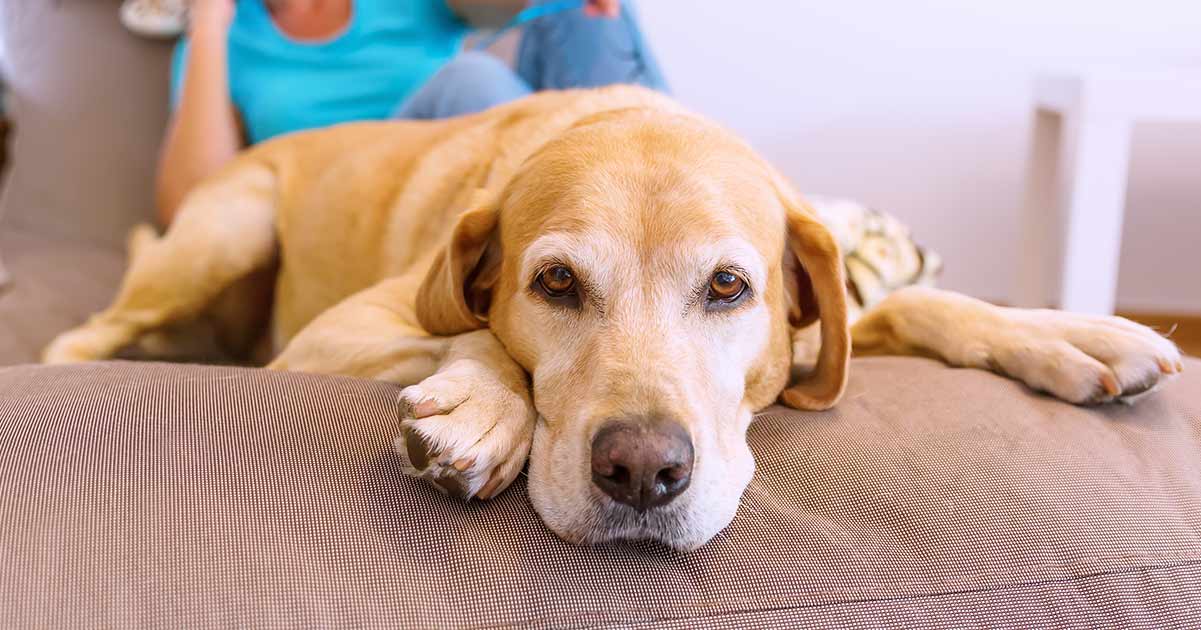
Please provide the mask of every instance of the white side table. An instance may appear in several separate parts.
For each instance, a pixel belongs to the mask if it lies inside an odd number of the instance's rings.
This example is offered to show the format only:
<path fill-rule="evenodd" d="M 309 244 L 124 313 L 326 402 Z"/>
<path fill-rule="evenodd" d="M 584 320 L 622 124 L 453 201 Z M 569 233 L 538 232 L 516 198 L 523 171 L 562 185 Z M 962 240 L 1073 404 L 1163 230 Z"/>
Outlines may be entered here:
<path fill-rule="evenodd" d="M 1096 69 L 1040 75 L 1035 81 L 1034 95 L 1035 114 L 1023 212 L 1023 249 L 1016 254 L 1019 260 L 1015 302 L 1020 306 L 1043 307 L 1051 301 L 1065 310 L 1108 315 L 1114 310 L 1132 128 L 1136 121 L 1169 120 L 1201 120 L 1201 68 L 1152 70 Z"/>

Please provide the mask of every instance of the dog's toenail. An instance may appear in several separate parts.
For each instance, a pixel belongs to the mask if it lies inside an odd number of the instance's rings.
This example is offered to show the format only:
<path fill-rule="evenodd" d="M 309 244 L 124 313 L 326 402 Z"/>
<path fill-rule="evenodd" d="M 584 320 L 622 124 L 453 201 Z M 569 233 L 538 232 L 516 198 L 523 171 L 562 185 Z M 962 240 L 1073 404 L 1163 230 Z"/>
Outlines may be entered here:
<path fill-rule="evenodd" d="M 469 489 L 463 478 L 456 474 L 447 474 L 434 479 L 432 482 L 451 496 L 461 499 L 467 498 L 467 493 Z"/>
<path fill-rule="evenodd" d="M 476 496 L 481 499 L 490 499 L 496 492 L 503 480 L 500 470 L 499 469 L 494 472 L 489 480 Z"/>
<path fill-rule="evenodd" d="M 475 462 L 475 458 L 461 458 L 453 463 L 453 468 L 459 471 L 459 472 L 463 472 L 470 468 Z"/>
<path fill-rule="evenodd" d="M 1101 383 L 1106 392 L 1112 397 L 1120 394 L 1121 390 L 1116 378 L 1113 374 L 1106 374 L 1101 377 Z"/>
<path fill-rule="evenodd" d="M 1165 359 L 1159 358 L 1157 361 L 1160 371 L 1164 374 L 1171 374 L 1175 372 L 1174 366 L 1170 362 Z"/>
<path fill-rule="evenodd" d="M 1176 364 L 1176 373 L 1180 373 L 1184 371 L 1184 365 L 1182 361 L 1177 361 Z"/>
<path fill-rule="evenodd" d="M 415 429 L 410 426 L 404 425 L 402 428 L 407 456 L 411 465 L 418 470 L 424 470 L 429 464 L 432 458 L 429 449 L 430 445 Z"/>

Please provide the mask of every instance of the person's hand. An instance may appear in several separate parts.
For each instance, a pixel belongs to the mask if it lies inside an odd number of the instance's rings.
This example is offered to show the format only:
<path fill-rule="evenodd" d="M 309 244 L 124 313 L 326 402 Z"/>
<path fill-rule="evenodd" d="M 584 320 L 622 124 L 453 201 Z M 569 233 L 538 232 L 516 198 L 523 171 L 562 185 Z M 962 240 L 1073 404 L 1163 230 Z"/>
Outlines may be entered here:
<path fill-rule="evenodd" d="M 595 17 L 605 17 L 614 18 L 619 16 L 620 12 L 620 0 L 587 0 L 584 11 L 587 15 Z"/>
<path fill-rule="evenodd" d="M 227 33 L 235 13 L 235 0 L 192 0 L 190 6 L 190 29 L 193 34 L 218 34 L 223 36 Z"/>

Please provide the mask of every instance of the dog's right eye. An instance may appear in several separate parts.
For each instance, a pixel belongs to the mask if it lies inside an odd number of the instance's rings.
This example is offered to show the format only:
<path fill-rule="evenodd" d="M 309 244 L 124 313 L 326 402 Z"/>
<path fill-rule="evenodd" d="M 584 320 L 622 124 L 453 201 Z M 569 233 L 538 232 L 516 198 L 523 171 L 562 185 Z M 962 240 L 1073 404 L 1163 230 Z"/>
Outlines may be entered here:
<path fill-rule="evenodd" d="M 535 282 L 535 288 L 546 297 L 551 300 L 564 302 L 578 300 L 577 282 L 572 270 L 564 265 L 553 265 L 543 270 L 538 276 Z"/>
<path fill-rule="evenodd" d="M 731 302 L 736 301 L 741 295 L 745 289 L 745 282 L 737 276 L 727 271 L 719 271 L 713 275 L 709 285 L 709 299 L 714 301 Z"/>
<path fill-rule="evenodd" d="M 571 270 L 564 266 L 560 265 L 556 265 L 549 268 L 540 274 L 539 279 L 543 289 L 551 296 L 562 296 L 571 292 L 575 286 L 575 280 Z"/>

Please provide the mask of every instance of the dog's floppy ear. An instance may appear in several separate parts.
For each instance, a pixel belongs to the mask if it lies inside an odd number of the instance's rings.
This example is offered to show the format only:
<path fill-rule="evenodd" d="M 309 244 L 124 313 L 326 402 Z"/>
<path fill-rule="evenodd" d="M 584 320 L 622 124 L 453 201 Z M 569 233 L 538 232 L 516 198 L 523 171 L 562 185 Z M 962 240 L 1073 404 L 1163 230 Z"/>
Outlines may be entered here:
<path fill-rule="evenodd" d="M 777 188 L 786 211 L 786 229 L 785 274 L 796 274 L 785 278 L 786 292 L 789 296 L 789 321 L 797 329 L 820 318 L 821 347 L 815 369 L 809 376 L 793 384 L 781 393 L 783 403 L 796 409 L 819 410 L 830 408 L 841 398 L 846 386 L 851 344 L 846 301 L 843 263 L 837 242 L 811 209 L 784 183 L 777 178 Z"/>
<path fill-rule="evenodd" d="M 448 241 L 435 259 L 417 293 L 416 314 L 421 325 L 427 332 L 437 335 L 455 335 L 482 328 L 486 325 L 492 290 L 498 276 L 500 259 L 495 235 L 499 214 L 494 203 L 484 203 L 460 215 Z"/>

